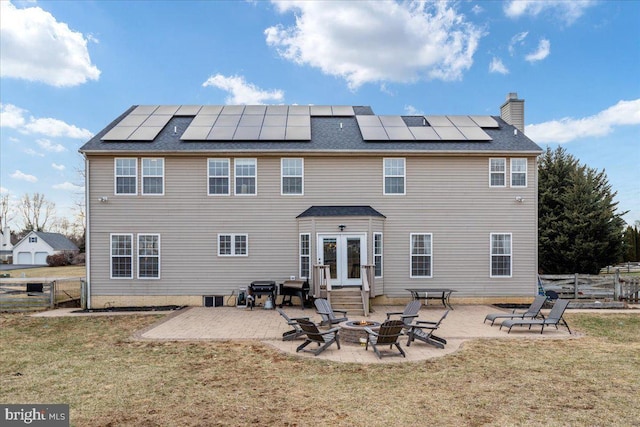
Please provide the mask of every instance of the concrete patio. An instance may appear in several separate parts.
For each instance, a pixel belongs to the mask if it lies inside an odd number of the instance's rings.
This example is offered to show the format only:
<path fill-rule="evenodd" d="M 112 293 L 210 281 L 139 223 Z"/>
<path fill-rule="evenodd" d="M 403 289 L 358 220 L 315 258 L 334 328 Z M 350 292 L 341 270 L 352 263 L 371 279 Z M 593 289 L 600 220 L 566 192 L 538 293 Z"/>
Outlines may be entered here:
<path fill-rule="evenodd" d="M 399 363 L 409 361 L 419 361 L 451 354 L 459 350 L 465 341 L 476 339 L 523 339 L 534 340 L 563 339 L 579 337 L 579 334 L 570 335 L 565 327 L 560 327 L 559 331 L 552 327 L 545 328 L 544 334 L 540 334 L 540 327 L 535 328 L 530 331 L 526 328 L 514 327 L 509 335 L 506 330 L 501 330 L 497 323 L 492 328 L 489 322 L 483 323 L 486 314 L 502 311 L 509 311 L 486 305 L 456 305 L 437 331 L 437 335 L 447 339 L 446 349 L 439 349 L 418 340 L 406 347 L 406 338 L 401 338 L 401 344 L 408 357 L 385 357 L 379 360 L 370 347 L 368 351 L 359 344 L 341 342 L 341 350 L 334 344 L 318 356 L 306 352 L 296 353 L 296 347 L 303 342 L 302 338 L 291 341 L 282 341 L 282 334 L 291 329 L 276 310 L 267 310 L 257 307 L 252 310 L 232 307 L 190 307 L 171 313 L 151 326 L 135 334 L 133 338 L 144 340 L 184 341 L 211 340 L 258 340 L 283 352 L 307 358 L 340 362 L 359 363 Z M 419 313 L 419 319 L 437 321 L 444 312 L 443 308 L 432 305 L 422 307 Z M 375 311 L 367 319 L 381 322 L 385 320 L 387 312 L 396 312 L 404 310 L 402 306 L 374 306 Z M 289 317 L 309 316 L 315 322 L 320 322 L 320 316 L 312 309 L 303 310 L 298 307 L 284 307 Z M 77 316 L 93 316 L 97 313 L 71 313 L 72 309 L 63 309 L 37 314 L 41 316 L 72 315 Z M 350 320 L 361 320 L 364 316 L 350 316 Z M 625 312 L 640 312 L 640 310 L 615 310 Z M 100 315 L 114 315 L 114 313 L 100 313 Z M 150 314 L 158 314 L 158 312 L 146 312 Z M 614 310 L 605 310 L 608 314 Z"/>

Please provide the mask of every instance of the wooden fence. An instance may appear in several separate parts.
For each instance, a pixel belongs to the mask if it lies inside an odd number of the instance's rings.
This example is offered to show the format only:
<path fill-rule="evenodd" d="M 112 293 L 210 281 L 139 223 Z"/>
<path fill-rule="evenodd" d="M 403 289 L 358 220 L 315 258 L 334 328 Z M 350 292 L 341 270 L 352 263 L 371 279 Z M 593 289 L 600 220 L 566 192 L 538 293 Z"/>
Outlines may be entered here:
<path fill-rule="evenodd" d="M 80 278 L 49 279 L 47 278 L 14 278 L 12 279 L 0 279 L 0 312 L 10 312 L 44 310 L 61 306 L 67 304 L 79 304 L 81 297 L 84 279 Z"/>
<path fill-rule="evenodd" d="M 580 274 L 556 275 L 541 275 L 540 277 L 544 291 L 552 291 L 557 293 L 559 297 L 573 299 L 600 299 L 612 301 L 626 301 L 630 303 L 640 303 L 640 277 L 636 276 L 630 276 L 621 274 L 619 270 L 615 270 L 615 274 L 607 275 L 588 275 Z"/>

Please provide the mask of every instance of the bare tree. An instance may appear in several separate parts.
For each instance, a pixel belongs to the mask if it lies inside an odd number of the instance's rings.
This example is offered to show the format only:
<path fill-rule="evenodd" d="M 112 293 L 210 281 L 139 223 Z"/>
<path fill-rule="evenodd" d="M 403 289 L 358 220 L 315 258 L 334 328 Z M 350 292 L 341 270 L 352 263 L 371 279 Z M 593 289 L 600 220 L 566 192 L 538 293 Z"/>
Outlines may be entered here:
<path fill-rule="evenodd" d="M 4 230 L 9 224 L 13 219 L 14 216 L 10 208 L 10 204 L 9 195 L 7 194 L 0 197 L 0 230 Z"/>
<path fill-rule="evenodd" d="M 39 193 L 33 193 L 32 195 L 26 194 L 23 196 L 19 203 L 19 208 L 18 208 L 23 220 L 25 230 L 44 231 L 49 221 L 55 220 L 55 203 L 47 200 L 43 194 Z"/>

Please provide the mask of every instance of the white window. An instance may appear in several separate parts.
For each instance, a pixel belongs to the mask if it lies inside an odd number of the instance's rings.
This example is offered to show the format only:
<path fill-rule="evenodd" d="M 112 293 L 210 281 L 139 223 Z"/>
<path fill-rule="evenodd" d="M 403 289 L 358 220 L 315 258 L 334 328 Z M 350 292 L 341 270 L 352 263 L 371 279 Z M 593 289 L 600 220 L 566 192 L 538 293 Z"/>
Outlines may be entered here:
<path fill-rule="evenodd" d="M 29 243 L 36 243 L 38 242 L 38 238 L 35 236 L 30 236 L 29 239 Z"/>
<path fill-rule="evenodd" d="M 506 187 L 506 158 L 489 158 L 490 166 L 490 187 Z"/>
<path fill-rule="evenodd" d="M 384 158 L 384 195 L 396 194 L 405 195 L 405 158 Z"/>
<path fill-rule="evenodd" d="M 230 160 L 227 158 L 214 159 L 208 159 L 208 195 L 230 195 Z"/>
<path fill-rule="evenodd" d="M 257 159 L 235 159 L 235 195 L 256 195 L 257 193 L 256 179 L 257 173 Z"/>
<path fill-rule="evenodd" d="M 411 246 L 410 250 L 411 252 L 411 266 L 410 277 L 432 277 L 432 234 L 417 234 L 411 233 Z"/>
<path fill-rule="evenodd" d="M 138 234 L 138 279 L 156 279 L 160 278 L 160 235 L 156 234 Z"/>
<path fill-rule="evenodd" d="M 300 233 L 300 256 L 299 277 L 302 279 L 308 279 L 310 275 L 310 234 L 306 233 Z"/>
<path fill-rule="evenodd" d="M 137 158 L 115 158 L 115 194 L 120 195 L 133 195 L 137 194 Z"/>
<path fill-rule="evenodd" d="M 378 232 L 374 233 L 374 246 L 373 250 L 374 254 L 375 276 L 377 278 L 381 278 L 383 275 L 383 234 Z"/>
<path fill-rule="evenodd" d="M 491 271 L 490 277 L 511 277 L 512 273 L 512 237 L 511 233 L 490 233 L 490 247 L 491 263 L 490 267 Z"/>
<path fill-rule="evenodd" d="M 142 194 L 147 195 L 164 195 L 164 159 L 160 158 L 142 158 Z"/>
<path fill-rule="evenodd" d="M 133 234 L 111 234 L 111 278 L 114 279 L 122 278 L 129 279 L 133 278 L 133 272 L 132 268 L 133 260 Z"/>
<path fill-rule="evenodd" d="M 527 158 L 512 158 L 511 161 L 511 187 L 527 187 Z"/>
<path fill-rule="evenodd" d="M 283 158 L 281 161 L 281 195 L 303 195 L 303 184 L 304 166 L 303 159 L 299 158 Z"/>
<path fill-rule="evenodd" d="M 218 256 L 248 256 L 248 235 L 244 234 L 218 234 Z"/>

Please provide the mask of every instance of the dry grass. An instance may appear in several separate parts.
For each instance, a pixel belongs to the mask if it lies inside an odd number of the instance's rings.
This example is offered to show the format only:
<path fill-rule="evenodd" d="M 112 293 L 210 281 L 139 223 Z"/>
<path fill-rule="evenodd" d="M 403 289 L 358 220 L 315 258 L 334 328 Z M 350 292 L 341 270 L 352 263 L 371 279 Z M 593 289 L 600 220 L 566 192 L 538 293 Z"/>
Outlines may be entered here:
<path fill-rule="evenodd" d="M 86 273 L 86 267 L 82 264 L 77 266 L 49 267 L 42 267 L 23 269 L 10 270 L 5 272 L 10 274 L 12 278 L 18 278 L 22 277 L 31 278 L 70 278 L 85 277 Z"/>
<path fill-rule="evenodd" d="M 483 425 L 640 425 L 638 394 L 640 387 L 640 316 L 573 314 L 567 320 L 587 337 L 567 340 L 489 340 L 470 342 L 457 354 L 418 363 L 370 365 L 346 364 L 296 358 L 279 352 L 258 342 L 138 342 L 128 338 L 136 331 L 156 321 L 160 316 L 123 316 L 68 318 L 32 318 L 21 315 L 0 315 L 0 401 L 4 403 L 69 403 L 73 425 L 110 426 L 160 426 L 265 425 L 294 426 Z"/>

